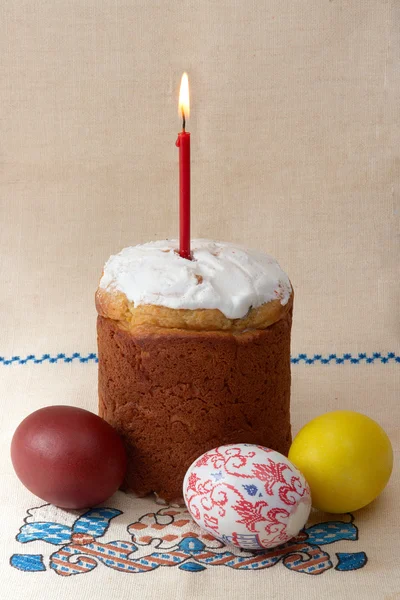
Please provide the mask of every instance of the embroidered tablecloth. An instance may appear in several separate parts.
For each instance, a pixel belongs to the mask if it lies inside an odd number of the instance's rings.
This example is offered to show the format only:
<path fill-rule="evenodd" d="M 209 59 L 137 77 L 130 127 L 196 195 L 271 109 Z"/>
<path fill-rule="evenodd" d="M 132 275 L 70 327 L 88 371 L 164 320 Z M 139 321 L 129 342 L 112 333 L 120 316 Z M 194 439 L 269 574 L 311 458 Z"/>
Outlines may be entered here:
<path fill-rule="evenodd" d="M 400 597 L 398 510 L 400 489 L 398 464 L 400 363 L 399 324 L 399 5 L 393 0 L 227 1 L 83 0 L 34 2 L 15 0 L 0 4 L 1 37 L 0 318 L 1 484 L 0 488 L 1 598 L 27 600 L 197 598 L 349 598 L 394 600 Z M 304 530 L 287 545 L 262 554 L 225 547 L 200 531 L 181 508 L 156 505 L 152 499 L 137 499 L 119 492 L 103 505 L 83 511 L 61 511 L 32 496 L 17 480 L 9 460 L 9 445 L 15 427 L 31 411 L 50 404 L 73 404 L 97 412 L 97 378 L 94 293 L 105 260 L 126 245 L 177 236 L 177 90 L 182 70 L 189 71 L 192 97 L 193 213 L 193 236 L 240 242 L 274 254 L 291 277 L 296 292 L 292 353 L 292 416 L 294 433 L 314 416 L 336 408 L 359 410 L 376 419 L 387 430 L 395 449 L 395 467 L 390 484 L 379 499 L 358 513 L 334 516 L 313 512 Z"/>

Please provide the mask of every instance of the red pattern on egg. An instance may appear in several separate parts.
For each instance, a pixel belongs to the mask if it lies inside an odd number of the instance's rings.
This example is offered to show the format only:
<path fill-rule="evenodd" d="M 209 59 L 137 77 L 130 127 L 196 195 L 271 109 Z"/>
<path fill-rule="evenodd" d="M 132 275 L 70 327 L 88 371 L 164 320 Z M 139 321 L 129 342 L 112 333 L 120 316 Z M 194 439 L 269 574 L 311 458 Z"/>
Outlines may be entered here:
<path fill-rule="evenodd" d="M 216 448 L 204 454 L 196 460 L 188 470 L 184 482 L 183 492 L 187 507 L 194 520 L 202 527 L 224 542 L 244 548 L 269 548 L 284 543 L 297 534 L 307 519 L 311 506 L 310 490 L 303 476 L 286 457 L 270 449 L 248 444 L 238 444 Z"/>

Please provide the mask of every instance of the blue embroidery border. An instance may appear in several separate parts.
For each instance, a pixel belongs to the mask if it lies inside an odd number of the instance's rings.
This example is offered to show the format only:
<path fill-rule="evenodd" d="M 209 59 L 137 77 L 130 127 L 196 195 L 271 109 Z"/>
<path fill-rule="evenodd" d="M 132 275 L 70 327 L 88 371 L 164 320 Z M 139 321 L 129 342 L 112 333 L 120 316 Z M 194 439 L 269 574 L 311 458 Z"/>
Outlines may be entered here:
<path fill-rule="evenodd" d="M 370 364 L 377 362 L 384 364 L 392 362 L 400 363 L 400 356 L 393 352 L 383 353 L 375 352 L 369 355 L 366 353 L 359 353 L 355 355 L 347 353 L 341 355 L 335 354 L 322 355 L 320 354 L 309 355 L 302 353 L 291 357 L 291 363 L 296 364 L 303 363 L 308 365 L 319 364 L 327 365 L 331 363 L 336 364 L 343 364 L 347 363 L 356 365 L 361 363 Z M 78 352 L 69 355 L 61 353 L 55 355 L 43 354 L 40 358 L 33 354 L 24 357 L 14 356 L 7 358 L 0 355 L 0 364 L 8 366 L 14 364 L 23 365 L 30 362 L 34 364 L 41 364 L 45 362 L 54 363 L 62 362 L 69 363 L 76 361 L 81 363 L 98 362 L 97 354 L 91 353 L 84 355 Z"/>

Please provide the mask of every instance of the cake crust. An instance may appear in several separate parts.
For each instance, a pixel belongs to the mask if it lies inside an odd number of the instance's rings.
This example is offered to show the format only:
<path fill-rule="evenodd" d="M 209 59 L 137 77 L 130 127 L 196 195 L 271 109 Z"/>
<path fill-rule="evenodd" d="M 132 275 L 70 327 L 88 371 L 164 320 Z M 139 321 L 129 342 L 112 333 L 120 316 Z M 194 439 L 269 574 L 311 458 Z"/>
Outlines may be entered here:
<path fill-rule="evenodd" d="M 116 300 L 98 293 L 96 299 L 99 314 L 97 324 L 99 356 L 99 414 L 121 434 L 127 448 L 129 465 L 123 488 L 142 496 L 155 492 L 167 502 L 181 502 L 183 478 L 188 467 L 198 456 L 216 446 L 232 443 L 254 443 L 269 447 L 287 455 L 291 442 L 290 415 L 290 337 L 292 318 L 293 293 L 286 307 L 279 304 L 280 317 L 271 324 L 253 328 L 237 323 L 228 327 L 200 328 L 196 331 L 192 321 L 185 327 L 176 327 L 182 320 L 181 311 L 162 307 L 162 319 L 155 306 L 133 321 L 124 313 Z M 215 311 L 201 310 L 201 323 L 206 312 L 213 316 Z M 134 313 L 143 307 L 131 308 L 128 315 Z M 170 312 L 171 321 L 164 318 Z"/>
<path fill-rule="evenodd" d="M 106 289 L 98 287 L 95 298 L 97 311 L 100 316 L 117 321 L 126 329 L 132 330 L 139 326 L 148 326 L 166 329 L 175 329 L 195 331 L 216 331 L 237 332 L 254 329 L 264 329 L 281 319 L 290 311 L 293 301 L 293 291 L 288 303 L 282 305 L 279 297 L 256 308 L 251 308 L 243 318 L 229 319 L 218 309 L 174 309 L 163 306 L 153 305 L 142 305 L 136 306 L 128 300 L 125 294 L 114 289 Z"/>

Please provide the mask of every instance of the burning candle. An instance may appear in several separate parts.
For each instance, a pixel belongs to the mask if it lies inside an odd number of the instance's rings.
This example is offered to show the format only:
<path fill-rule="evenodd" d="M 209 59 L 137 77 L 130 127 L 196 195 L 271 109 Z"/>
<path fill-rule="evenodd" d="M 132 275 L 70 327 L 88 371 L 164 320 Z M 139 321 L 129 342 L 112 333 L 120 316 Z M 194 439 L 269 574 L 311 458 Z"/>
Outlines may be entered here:
<path fill-rule="evenodd" d="M 190 112 L 189 91 L 187 72 L 182 75 L 179 98 L 179 113 L 182 118 L 182 130 L 178 135 L 176 145 L 179 149 L 179 167 L 180 215 L 180 245 L 179 252 L 180 256 L 187 259 L 191 259 L 190 240 L 190 133 L 186 132 L 186 120 L 189 116 Z"/>

